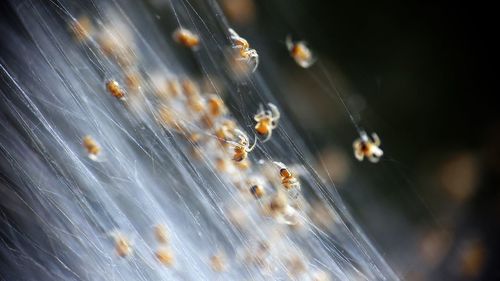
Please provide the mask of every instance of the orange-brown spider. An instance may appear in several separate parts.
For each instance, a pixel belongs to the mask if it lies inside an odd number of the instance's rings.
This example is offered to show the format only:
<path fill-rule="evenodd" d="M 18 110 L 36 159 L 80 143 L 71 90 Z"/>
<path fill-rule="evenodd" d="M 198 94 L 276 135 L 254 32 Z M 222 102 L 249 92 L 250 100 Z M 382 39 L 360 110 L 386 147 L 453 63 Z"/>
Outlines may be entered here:
<path fill-rule="evenodd" d="M 383 151 L 380 149 L 381 141 L 376 132 L 371 134 L 372 139 L 369 138 L 366 132 L 362 131 L 360 135 L 360 138 L 356 139 L 353 143 L 354 154 L 357 160 L 362 161 L 366 157 L 370 162 L 374 163 L 378 162 L 383 155 Z"/>
<path fill-rule="evenodd" d="M 184 28 L 179 27 L 174 31 L 173 36 L 174 40 L 179 43 L 189 48 L 194 48 L 198 46 L 200 41 L 198 35 L 195 34 L 189 30 Z"/>
<path fill-rule="evenodd" d="M 109 80 L 106 84 L 106 88 L 111 95 L 120 100 L 124 100 L 125 98 L 125 91 L 116 80 Z"/>
<path fill-rule="evenodd" d="M 300 183 L 298 180 L 286 166 L 286 165 L 281 162 L 272 162 L 280 168 L 279 174 L 280 172 L 282 186 L 288 191 L 289 191 L 297 192 L 297 196 L 300 189 Z"/>
<path fill-rule="evenodd" d="M 238 49 L 239 51 L 239 56 L 236 60 L 243 61 L 249 64 L 253 64 L 253 67 L 252 72 L 253 72 L 257 69 L 259 62 L 259 58 L 258 54 L 256 50 L 251 48 L 247 40 L 241 37 L 231 28 L 228 29 L 228 30 L 230 34 L 230 37 L 233 42 L 234 46 L 233 48 Z"/>
<path fill-rule="evenodd" d="M 232 144 L 234 147 L 234 151 L 233 160 L 236 162 L 240 162 L 247 158 L 249 152 L 251 152 L 254 148 L 256 144 L 257 138 L 255 138 L 253 145 L 250 146 L 250 142 L 247 135 L 243 132 L 237 128 L 233 130 L 237 135 L 239 140 L 238 142 L 228 141 L 228 143 Z"/>
<path fill-rule="evenodd" d="M 101 150 L 100 146 L 97 143 L 90 135 L 88 135 L 83 138 L 83 145 L 85 149 L 86 149 L 90 159 L 95 160 L 97 159 L 97 157 Z"/>
<path fill-rule="evenodd" d="M 272 131 L 277 127 L 279 118 L 280 118 L 280 113 L 277 107 L 273 103 L 268 103 L 269 110 L 264 110 L 262 104 L 258 113 L 254 117 L 254 119 L 257 123 L 255 127 L 256 132 L 261 136 L 265 137 L 263 141 L 264 142 L 268 141 L 272 135 Z"/>
<path fill-rule="evenodd" d="M 293 42 L 291 36 L 287 36 L 286 40 L 286 44 L 288 51 L 289 49 L 290 54 L 299 66 L 306 68 L 310 67 L 316 60 L 316 59 L 313 54 L 307 46 L 306 42 L 305 41 L 301 41 Z"/>

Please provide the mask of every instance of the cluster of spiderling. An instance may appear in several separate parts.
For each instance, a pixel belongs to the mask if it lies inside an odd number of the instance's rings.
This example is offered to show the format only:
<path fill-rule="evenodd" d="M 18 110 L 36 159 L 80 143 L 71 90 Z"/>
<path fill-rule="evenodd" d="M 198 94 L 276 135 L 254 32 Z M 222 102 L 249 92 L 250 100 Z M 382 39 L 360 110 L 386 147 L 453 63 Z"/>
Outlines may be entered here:
<path fill-rule="evenodd" d="M 249 158 L 259 139 L 263 144 L 272 138 L 273 131 L 277 129 L 280 118 L 280 110 L 272 103 L 268 103 L 266 109 L 262 104 L 253 117 L 255 122 L 253 142 L 245 131 L 231 115 L 222 98 L 216 94 L 203 92 L 194 78 L 170 76 L 157 85 L 149 85 L 138 70 L 138 64 L 133 47 L 119 42 L 104 31 L 97 31 L 87 17 L 81 17 L 70 25 L 77 42 L 84 42 L 92 38 L 97 42 L 103 54 L 114 61 L 123 71 L 120 77 L 114 77 L 103 82 L 105 91 L 127 105 L 129 93 L 136 93 L 145 88 L 152 88 L 158 101 L 154 115 L 157 122 L 166 129 L 185 138 L 190 145 L 193 159 L 205 159 L 218 173 L 227 175 L 247 198 L 259 202 L 260 216 L 270 218 L 279 224 L 297 227 L 304 223 L 304 215 L 301 209 L 301 184 L 297 175 L 283 163 L 278 161 L 268 161 L 255 170 Z M 246 40 L 237 34 L 233 29 L 229 29 L 232 47 L 236 52 L 235 60 L 243 62 L 251 66 L 252 72 L 258 68 L 259 56 Z M 152 229 L 157 239 L 157 245 L 154 254 L 159 263 L 169 267 L 174 266 L 175 253 L 169 246 L 168 233 L 164 225 L 159 224 Z M 361 161 L 365 156 L 372 162 L 377 162 L 383 153 L 379 147 L 380 141 L 375 133 L 371 141 L 366 134 L 362 133 L 360 139 L 353 143 L 356 158 Z M 328 275 L 323 271 L 307 272 L 307 262 L 302 254 L 287 256 L 286 266 L 290 275 L 297 277 L 307 274 L 309 280 L 328 280 Z M 287 36 L 286 45 L 292 58 L 304 69 L 313 65 L 316 59 L 304 41 L 294 42 Z M 271 244 L 262 240 L 245 259 L 248 264 L 252 264 L 264 270 L 273 270 L 268 263 Z M 183 46 L 196 51 L 200 43 L 200 37 L 189 29 L 179 28 L 172 32 L 173 40 Z M 116 254 L 121 257 L 133 255 L 133 246 L 123 233 L 113 234 Z M 208 258 L 206 263 L 216 272 L 222 272 L 228 269 L 226 254 L 220 250 Z M 91 136 L 84 136 L 83 145 L 91 159 L 96 160 L 102 149 Z M 229 214 L 233 218 L 233 222 L 237 227 L 242 221 L 234 214 Z M 124 87 L 118 81 L 124 81 Z"/>

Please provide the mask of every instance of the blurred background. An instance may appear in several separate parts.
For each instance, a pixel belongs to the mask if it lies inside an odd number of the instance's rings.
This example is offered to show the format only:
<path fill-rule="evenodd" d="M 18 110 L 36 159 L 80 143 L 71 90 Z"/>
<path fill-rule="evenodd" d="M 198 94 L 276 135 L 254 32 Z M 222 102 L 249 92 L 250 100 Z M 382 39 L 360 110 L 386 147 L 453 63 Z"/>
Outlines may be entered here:
<path fill-rule="evenodd" d="M 496 103 L 488 90 L 490 73 L 487 66 L 491 57 L 489 41 L 495 32 L 488 7 L 480 3 L 401 1 L 382 1 L 218 0 L 230 22 L 259 52 L 261 63 L 259 69 L 277 96 L 287 102 L 287 109 L 301 129 L 305 140 L 319 158 L 317 171 L 331 177 L 356 218 L 372 241 L 403 279 L 411 280 L 500 280 L 498 260 L 500 229 L 500 194 L 498 185 L 500 168 L 500 125 Z M 331 94 L 328 77 L 332 78 L 359 124 L 369 132 L 377 132 L 381 139 L 385 155 L 380 163 L 357 162 L 352 154 L 352 141 L 358 136 L 337 96 Z M 306 40 L 317 55 L 319 63 L 307 70 L 298 67 L 286 52 L 284 40 L 288 33 L 298 40 Z"/>

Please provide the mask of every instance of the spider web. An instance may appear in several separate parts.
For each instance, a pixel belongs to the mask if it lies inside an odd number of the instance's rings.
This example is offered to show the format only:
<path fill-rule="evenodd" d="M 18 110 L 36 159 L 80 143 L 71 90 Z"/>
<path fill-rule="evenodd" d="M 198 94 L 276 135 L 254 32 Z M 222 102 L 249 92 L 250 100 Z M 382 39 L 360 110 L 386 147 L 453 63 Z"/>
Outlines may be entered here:
<path fill-rule="evenodd" d="M 320 178 L 310 164 L 313 157 L 286 115 L 283 114 L 270 142 L 260 143 L 248 156 L 252 166 L 246 171 L 232 167 L 230 171 L 220 171 L 215 159 L 227 157 L 231 150 L 219 143 L 213 132 L 205 128 L 199 119 L 190 117 L 183 102 L 171 102 L 178 121 L 186 125 L 181 131 L 159 125 L 157 112 L 163 102 L 155 93 L 163 78 L 191 78 L 199 82 L 205 93 L 212 93 L 224 98 L 229 109 L 228 118 L 232 118 L 251 136 L 254 115 L 260 104 L 274 103 L 280 108 L 280 96 L 271 92 L 259 70 L 247 77 L 237 77 L 231 67 L 229 26 L 216 1 L 155 1 L 153 11 L 138 1 L 34 1 L 11 2 L 26 31 L 24 35 L 2 28 L 2 38 L 8 38 L 5 55 L 1 60 L 1 127 L 0 148 L 2 159 L 0 164 L 1 212 L 0 249 L 2 278 L 12 280 L 314 280 L 320 271 L 327 272 L 332 280 L 391 280 L 398 279 L 352 219 L 334 187 Z M 297 171 L 302 187 L 297 209 L 300 225 L 288 225 L 261 214 L 267 199 L 255 200 L 241 188 L 249 178 L 262 182 L 271 196 L 279 187 L 279 173 L 272 161 L 282 161 Z M 105 80 L 114 79 L 124 84 L 124 68 L 102 51 L 99 35 L 133 50 L 134 63 L 133 70 L 141 76 L 141 89 L 124 103 L 116 100 L 105 91 Z M 169 267 L 157 262 L 155 251 L 162 246 L 154 239 L 153 226 L 164 224 L 171 235 L 168 247 L 174 255 L 174 264 Z M 200 46 L 195 50 L 186 50 L 173 41 L 170 35 L 179 25 L 200 35 Z M 88 40 L 78 44 L 68 28 L 81 15 L 91 18 L 95 30 Z M 84 135 L 91 135 L 103 149 L 98 161 L 89 160 L 81 144 Z M 115 252 L 115 238 L 118 234 L 130 239 L 132 254 L 122 259 Z M 262 240 L 270 244 L 265 267 L 249 262 L 248 255 L 255 255 Z M 210 266 L 210 256 L 223 251 L 228 269 L 224 272 L 214 272 Z M 295 256 L 302 261 L 306 270 L 300 271 L 290 262 Z M 194 133 L 202 135 L 204 141 L 200 143 L 189 139 Z M 320 210 L 324 220 L 317 221 Z"/>

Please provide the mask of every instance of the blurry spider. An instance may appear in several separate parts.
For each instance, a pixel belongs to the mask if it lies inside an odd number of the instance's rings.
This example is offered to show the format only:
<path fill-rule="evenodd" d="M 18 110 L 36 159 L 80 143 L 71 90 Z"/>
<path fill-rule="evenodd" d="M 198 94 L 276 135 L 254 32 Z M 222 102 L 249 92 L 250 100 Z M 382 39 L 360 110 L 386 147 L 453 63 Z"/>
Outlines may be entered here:
<path fill-rule="evenodd" d="M 292 195 L 293 199 L 298 197 L 298 193 L 301 187 L 300 188 L 300 183 L 298 180 L 282 162 L 272 162 L 280 168 L 280 173 L 282 186 L 288 191 L 293 191 Z"/>
<path fill-rule="evenodd" d="M 193 48 L 198 46 L 199 44 L 199 39 L 198 35 L 195 34 L 189 30 L 184 28 L 179 27 L 174 31 L 173 36 L 174 40 L 179 43 L 189 48 Z"/>
<path fill-rule="evenodd" d="M 221 252 L 218 252 L 210 257 L 210 263 L 213 270 L 213 271 L 218 272 L 222 272 L 226 270 L 227 266 L 226 261 L 225 254 Z"/>
<path fill-rule="evenodd" d="M 247 40 L 241 37 L 231 28 L 229 28 L 230 36 L 230 37 L 233 42 L 235 46 L 233 48 L 239 49 L 239 58 L 236 59 L 239 61 L 243 61 L 247 63 L 252 63 L 253 67 L 252 72 L 255 72 L 258 66 L 259 62 L 259 58 L 258 54 L 256 50 L 251 48 Z"/>
<path fill-rule="evenodd" d="M 255 197 L 254 198 L 258 199 L 262 198 L 265 194 L 265 190 L 263 186 L 259 184 L 256 184 L 252 186 L 251 185 L 250 190 L 251 194 Z"/>
<path fill-rule="evenodd" d="M 299 66 L 306 68 L 310 67 L 316 60 L 314 56 L 304 41 L 293 42 L 291 36 L 287 36 L 286 41 L 286 45 L 291 55 Z"/>
<path fill-rule="evenodd" d="M 116 98 L 120 100 L 125 100 L 125 91 L 116 80 L 110 80 L 106 83 L 106 87 L 108 91 L 108 92 Z"/>
<path fill-rule="evenodd" d="M 174 265 L 174 261 L 175 261 L 173 253 L 169 248 L 163 247 L 161 247 L 156 250 L 155 255 L 158 261 L 164 265 L 170 267 Z"/>
<path fill-rule="evenodd" d="M 158 224 L 154 226 L 154 233 L 157 241 L 162 244 L 168 244 L 169 240 L 169 235 L 167 230 L 163 224 Z"/>
<path fill-rule="evenodd" d="M 282 192 L 278 190 L 271 199 L 266 206 L 263 207 L 264 214 L 275 218 L 277 222 L 281 224 L 296 225 L 299 220 L 299 215 L 296 209 L 290 205 L 287 196 Z"/>
<path fill-rule="evenodd" d="M 75 38 L 78 42 L 81 42 L 90 38 L 93 31 L 93 26 L 91 20 L 86 16 L 80 16 L 80 17 L 70 24 L 70 28 Z"/>
<path fill-rule="evenodd" d="M 212 117 L 217 117 L 224 114 L 225 114 L 226 110 L 224 103 L 224 102 L 219 96 L 212 94 L 208 96 L 207 101 L 208 107 L 208 111 Z"/>
<path fill-rule="evenodd" d="M 234 129 L 236 128 L 236 124 L 232 120 L 228 119 L 223 121 L 222 124 L 218 125 L 216 129 L 215 130 L 215 135 L 216 137 L 223 146 L 227 146 L 228 144 L 227 139 L 234 137 Z"/>
<path fill-rule="evenodd" d="M 374 163 L 378 162 L 383 155 L 383 151 L 380 149 L 381 141 L 376 133 L 372 133 L 372 140 L 368 137 L 367 133 L 363 131 L 360 135 L 360 138 L 356 139 L 353 143 L 354 154 L 357 160 L 362 161 L 366 157 L 370 162 Z"/>
<path fill-rule="evenodd" d="M 83 138 L 83 145 L 84 147 L 87 151 L 88 155 L 91 160 L 97 160 L 97 157 L 101 150 L 100 146 L 97 143 L 90 135 L 88 135 Z"/>
<path fill-rule="evenodd" d="M 257 139 L 256 137 L 252 146 L 250 146 L 250 142 L 247 135 L 243 132 L 240 130 L 235 128 L 234 131 L 238 136 L 239 142 L 228 141 L 228 144 L 229 143 L 235 146 L 234 151 L 233 160 L 237 162 L 240 162 L 247 158 L 249 152 L 251 152 L 254 148 L 256 144 Z"/>
<path fill-rule="evenodd" d="M 132 248 L 132 244 L 128 238 L 124 235 L 118 232 L 115 232 L 111 234 L 113 236 L 115 244 L 115 250 L 118 256 L 123 257 L 125 257 L 131 255 L 133 251 Z"/>
<path fill-rule="evenodd" d="M 254 117 L 254 119 L 257 123 L 255 129 L 259 135 L 265 137 L 264 142 L 268 141 L 271 138 L 273 129 L 277 127 L 278 123 L 277 123 L 280 117 L 280 113 L 277 107 L 273 103 L 268 103 L 269 110 L 264 110 L 263 106 L 261 105 L 258 113 Z"/>

